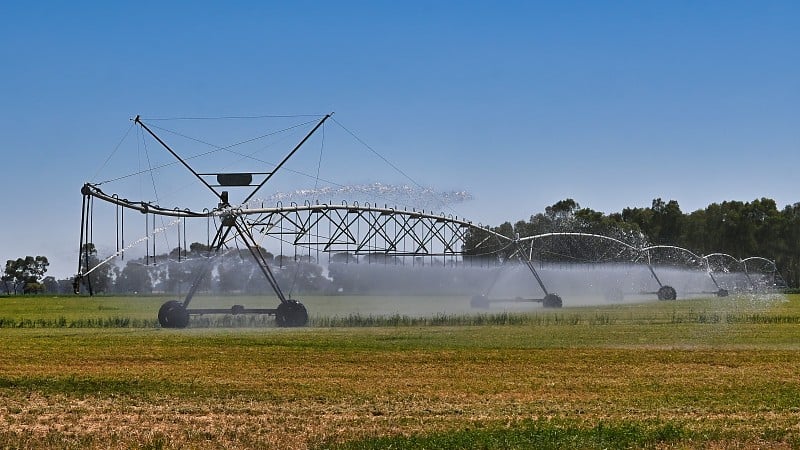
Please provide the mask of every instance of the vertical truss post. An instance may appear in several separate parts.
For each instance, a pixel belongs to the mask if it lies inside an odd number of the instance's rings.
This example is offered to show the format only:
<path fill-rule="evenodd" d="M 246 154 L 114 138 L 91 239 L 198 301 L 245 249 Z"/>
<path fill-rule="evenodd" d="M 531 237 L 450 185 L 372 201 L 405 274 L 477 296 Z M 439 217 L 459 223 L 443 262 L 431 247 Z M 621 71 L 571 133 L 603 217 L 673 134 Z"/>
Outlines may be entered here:
<path fill-rule="evenodd" d="M 662 283 L 656 274 L 652 265 L 649 261 L 648 262 L 647 266 L 652 276 L 655 280 L 660 288 L 664 287 Z"/>
<path fill-rule="evenodd" d="M 519 238 L 518 235 L 515 241 L 515 245 L 520 256 L 520 259 L 522 259 L 528 268 L 533 275 L 540 287 L 546 296 L 550 295 L 548 291 L 540 276 L 536 270 L 530 258 L 525 258 L 522 253 L 522 248 L 519 242 Z"/>

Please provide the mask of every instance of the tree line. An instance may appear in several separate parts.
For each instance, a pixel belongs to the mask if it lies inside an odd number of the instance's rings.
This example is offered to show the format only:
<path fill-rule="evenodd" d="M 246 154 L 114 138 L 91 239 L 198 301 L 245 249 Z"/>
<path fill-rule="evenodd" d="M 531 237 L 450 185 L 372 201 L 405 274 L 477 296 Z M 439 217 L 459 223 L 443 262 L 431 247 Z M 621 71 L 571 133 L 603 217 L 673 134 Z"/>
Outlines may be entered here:
<path fill-rule="evenodd" d="M 701 255 L 719 252 L 741 259 L 752 256 L 760 256 L 774 261 L 782 277 L 791 288 L 800 287 L 800 202 L 778 209 L 774 200 L 763 198 L 750 202 L 730 201 L 711 204 L 707 207 L 687 214 L 682 212 L 677 201 L 655 198 L 649 208 L 624 208 L 621 212 L 608 214 L 581 207 L 573 198 L 560 201 L 531 216 L 527 221 L 505 222 L 491 230 L 511 238 L 554 232 L 585 232 L 613 237 L 637 247 L 660 244 L 681 246 Z M 46 256 L 28 256 L 7 261 L 2 276 L 3 291 L 7 294 L 66 293 L 81 289 L 101 293 L 185 292 L 201 271 L 207 272 L 200 289 L 208 291 L 253 293 L 270 291 L 266 281 L 246 250 L 230 249 L 211 261 L 208 246 L 194 242 L 188 249 L 176 248 L 167 253 L 153 257 L 128 260 L 124 264 L 105 264 L 97 266 L 100 261 L 93 243 L 87 245 L 81 271 L 93 270 L 77 285 L 73 279 L 56 280 L 53 276 L 45 276 L 49 263 Z M 441 275 L 429 284 L 422 281 L 431 270 L 408 271 L 401 277 L 384 277 L 378 272 L 344 270 L 342 264 L 359 263 L 359 258 L 351 254 L 332 254 L 327 270 L 309 255 L 297 257 L 273 254 L 261 248 L 269 264 L 274 268 L 280 284 L 307 293 L 365 293 L 374 290 L 382 276 L 390 291 L 395 280 L 404 280 L 397 287 L 417 286 L 422 290 L 434 285 L 444 288 Z M 463 251 L 468 257 L 498 260 L 504 244 L 487 238 L 487 234 L 473 228 L 467 235 Z M 385 264 L 400 264 L 383 255 L 361 256 L 363 263 L 379 259 Z M 428 265 L 445 265 L 440 261 L 431 261 Z M 407 279 L 413 273 L 416 281 Z"/>
<path fill-rule="evenodd" d="M 82 292 L 132 294 L 170 293 L 174 294 L 187 293 L 193 283 L 198 283 L 198 292 L 259 295 L 272 293 L 271 287 L 248 249 L 230 248 L 214 253 L 205 244 L 193 243 L 187 249 L 177 248 L 161 255 L 126 260 L 125 264 L 101 264 L 93 244 L 85 244 L 81 269 L 85 275 L 73 286 L 66 279 L 57 286 L 61 293 L 73 288 Z M 325 266 L 309 254 L 287 255 L 275 255 L 263 248 L 258 248 L 285 294 L 312 295 L 341 295 L 385 293 L 426 294 L 471 294 L 479 290 L 481 281 L 475 275 L 447 269 L 455 264 L 442 259 L 417 257 L 410 261 L 382 254 L 357 255 L 347 252 L 333 253 Z"/>
<path fill-rule="evenodd" d="M 46 265 L 17 271 L 21 276 L 15 281 L 6 283 L 6 294 L 24 294 L 44 293 L 67 294 L 74 292 L 101 294 L 185 294 L 198 279 L 198 292 L 258 295 L 272 293 L 271 287 L 247 249 L 229 248 L 214 254 L 205 244 L 193 243 L 187 249 L 179 248 L 154 256 L 118 260 L 102 265 L 95 246 L 90 243 L 83 247 L 81 266 L 82 277 L 57 280 L 52 276 L 44 277 Z M 467 269 L 451 270 L 456 261 L 433 257 L 417 257 L 410 260 L 378 253 L 361 255 L 345 252 L 331 254 L 326 264 L 307 254 L 289 255 L 275 255 L 263 248 L 259 248 L 285 294 L 292 295 L 361 295 L 384 293 L 414 295 L 471 295 L 480 290 L 485 281 L 481 278 L 480 267 L 472 271 Z M 42 257 L 20 259 L 24 262 L 47 260 Z M 16 262 L 9 260 L 6 268 L 20 267 Z"/>
<path fill-rule="evenodd" d="M 756 256 L 774 260 L 780 274 L 790 287 L 800 287 L 800 202 L 778 209 L 775 200 L 763 198 L 749 202 L 731 201 L 716 203 L 690 213 L 682 212 L 677 201 L 671 200 L 666 202 L 659 198 L 654 199 L 650 207 L 640 208 L 625 208 L 620 212 L 608 214 L 580 206 L 575 200 L 568 198 L 545 208 L 544 212 L 531 215 L 528 221 L 506 222 L 490 229 L 513 239 L 517 234 L 521 237 L 553 232 L 584 232 L 614 237 L 637 247 L 649 245 L 674 245 L 688 249 L 701 256 L 716 252 L 729 254 L 739 259 Z M 471 231 L 467 237 L 464 252 L 468 255 L 493 255 L 501 246 L 479 231 Z"/>

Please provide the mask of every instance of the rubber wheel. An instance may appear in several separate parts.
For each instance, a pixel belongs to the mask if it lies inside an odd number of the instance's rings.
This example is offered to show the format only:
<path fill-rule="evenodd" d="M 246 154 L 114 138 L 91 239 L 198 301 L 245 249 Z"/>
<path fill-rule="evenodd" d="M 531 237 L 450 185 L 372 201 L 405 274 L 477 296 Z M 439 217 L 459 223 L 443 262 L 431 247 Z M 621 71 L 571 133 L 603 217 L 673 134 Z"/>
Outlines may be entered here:
<path fill-rule="evenodd" d="M 490 303 L 488 297 L 484 295 L 476 295 L 471 298 L 470 303 L 470 307 L 477 309 L 489 309 Z"/>
<path fill-rule="evenodd" d="M 719 297 L 726 297 L 729 295 L 729 291 L 726 289 L 721 288 L 716 292 L 716 296 Z"/>
<path fill-rule="evenodd" d="M 611 302 L 622 302 L 624 299 L 624 292 L 618 287 L 614 287 L 605 292 L 605 297 L 606 301 Z"/>
<path fill-rule="evenodd" d="M 544 298 L 542 302 L 544 308 L 562 308 L 563 305 L 561 297 L 553 293 L 548 293 Z"/>
<path fill-rule="evenodd" d="M 160 308 L 158 314 L 158 319 L 162 328 L 184 328 L 188 325 L 189 319 L 189 315 L 182 302 L 175 300 L 171 300 L 164 303 Z"/>
<path fill-rule="evenodd" d="M 665 285 L 660 288 L 657 293 L 658 300 L 674 300 L 677 298 L 676 291 L 673 287 Z"/>
<path fill-rule="evenodd" d="M 279 304 L 276 310 L 276 324 L 280 327 L 300 327 L 305 326 L 308 322 L 308 314 L 304 305 L 296 300 L 289 299 Z"/>

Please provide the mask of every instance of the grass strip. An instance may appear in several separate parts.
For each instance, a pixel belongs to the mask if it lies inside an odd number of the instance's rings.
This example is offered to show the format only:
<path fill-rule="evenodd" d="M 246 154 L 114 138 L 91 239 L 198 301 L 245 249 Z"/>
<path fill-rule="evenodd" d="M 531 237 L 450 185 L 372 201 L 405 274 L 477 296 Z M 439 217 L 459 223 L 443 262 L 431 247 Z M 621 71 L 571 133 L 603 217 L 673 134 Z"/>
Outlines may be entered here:
<path fill-rule="evenodd" d="M 337 444 L 322 444 L 317 448 L 328 450 L 372 450 L 395 449 L 418 450 L 435 448 L 442 449 L 552 449 L 578 448 L 583 449 L 610 449 L 649 448 L 682 445 L 698 440 L 720 439 L 722 437 L 705 435 L 701 437 L 681 426 L 671 423 L 653 423 L 623 422 L 617 423 L 601 422 L 592 427 L 582 427 L 576 424 L 546 420 L 525 421 L 508 428 L 475 428 L 439 433 L 405 436 L 394 436 L 370 438 Z"/>

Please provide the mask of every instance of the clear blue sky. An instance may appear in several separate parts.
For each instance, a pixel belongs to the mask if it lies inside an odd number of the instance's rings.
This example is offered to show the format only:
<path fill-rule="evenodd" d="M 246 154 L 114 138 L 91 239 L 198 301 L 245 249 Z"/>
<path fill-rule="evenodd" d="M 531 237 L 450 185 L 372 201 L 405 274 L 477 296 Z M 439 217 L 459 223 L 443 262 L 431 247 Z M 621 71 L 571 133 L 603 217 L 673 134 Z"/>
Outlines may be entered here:
<path fill-rule="evenodd" d="M 775 199 L 780 207 L 800 201 L 800 1 L 441 2 L 3 2 L 0 8 L 0 132 L 3 162 L 3 223 L 0 235 L 0 260 L 42 254 L 52 259 L 51 274 L 62 278 L 75 272 L 82 184 L 94 177 L 135 116 L 208 116 L 337 112 L 335 117 L 422 185 L 441 190 L 466 189 L 475 199 L 452 207 L 461 215 L 486 225 L 523 219 L 568 196 L 586 207 L 609 213 L 630 206 L 649 206 L 653 198 L 675 199 L 686 213 L 725 200 Z M 403 182 L 392 169 L 358 170 L 338 174 L 343 183 Z"/>

